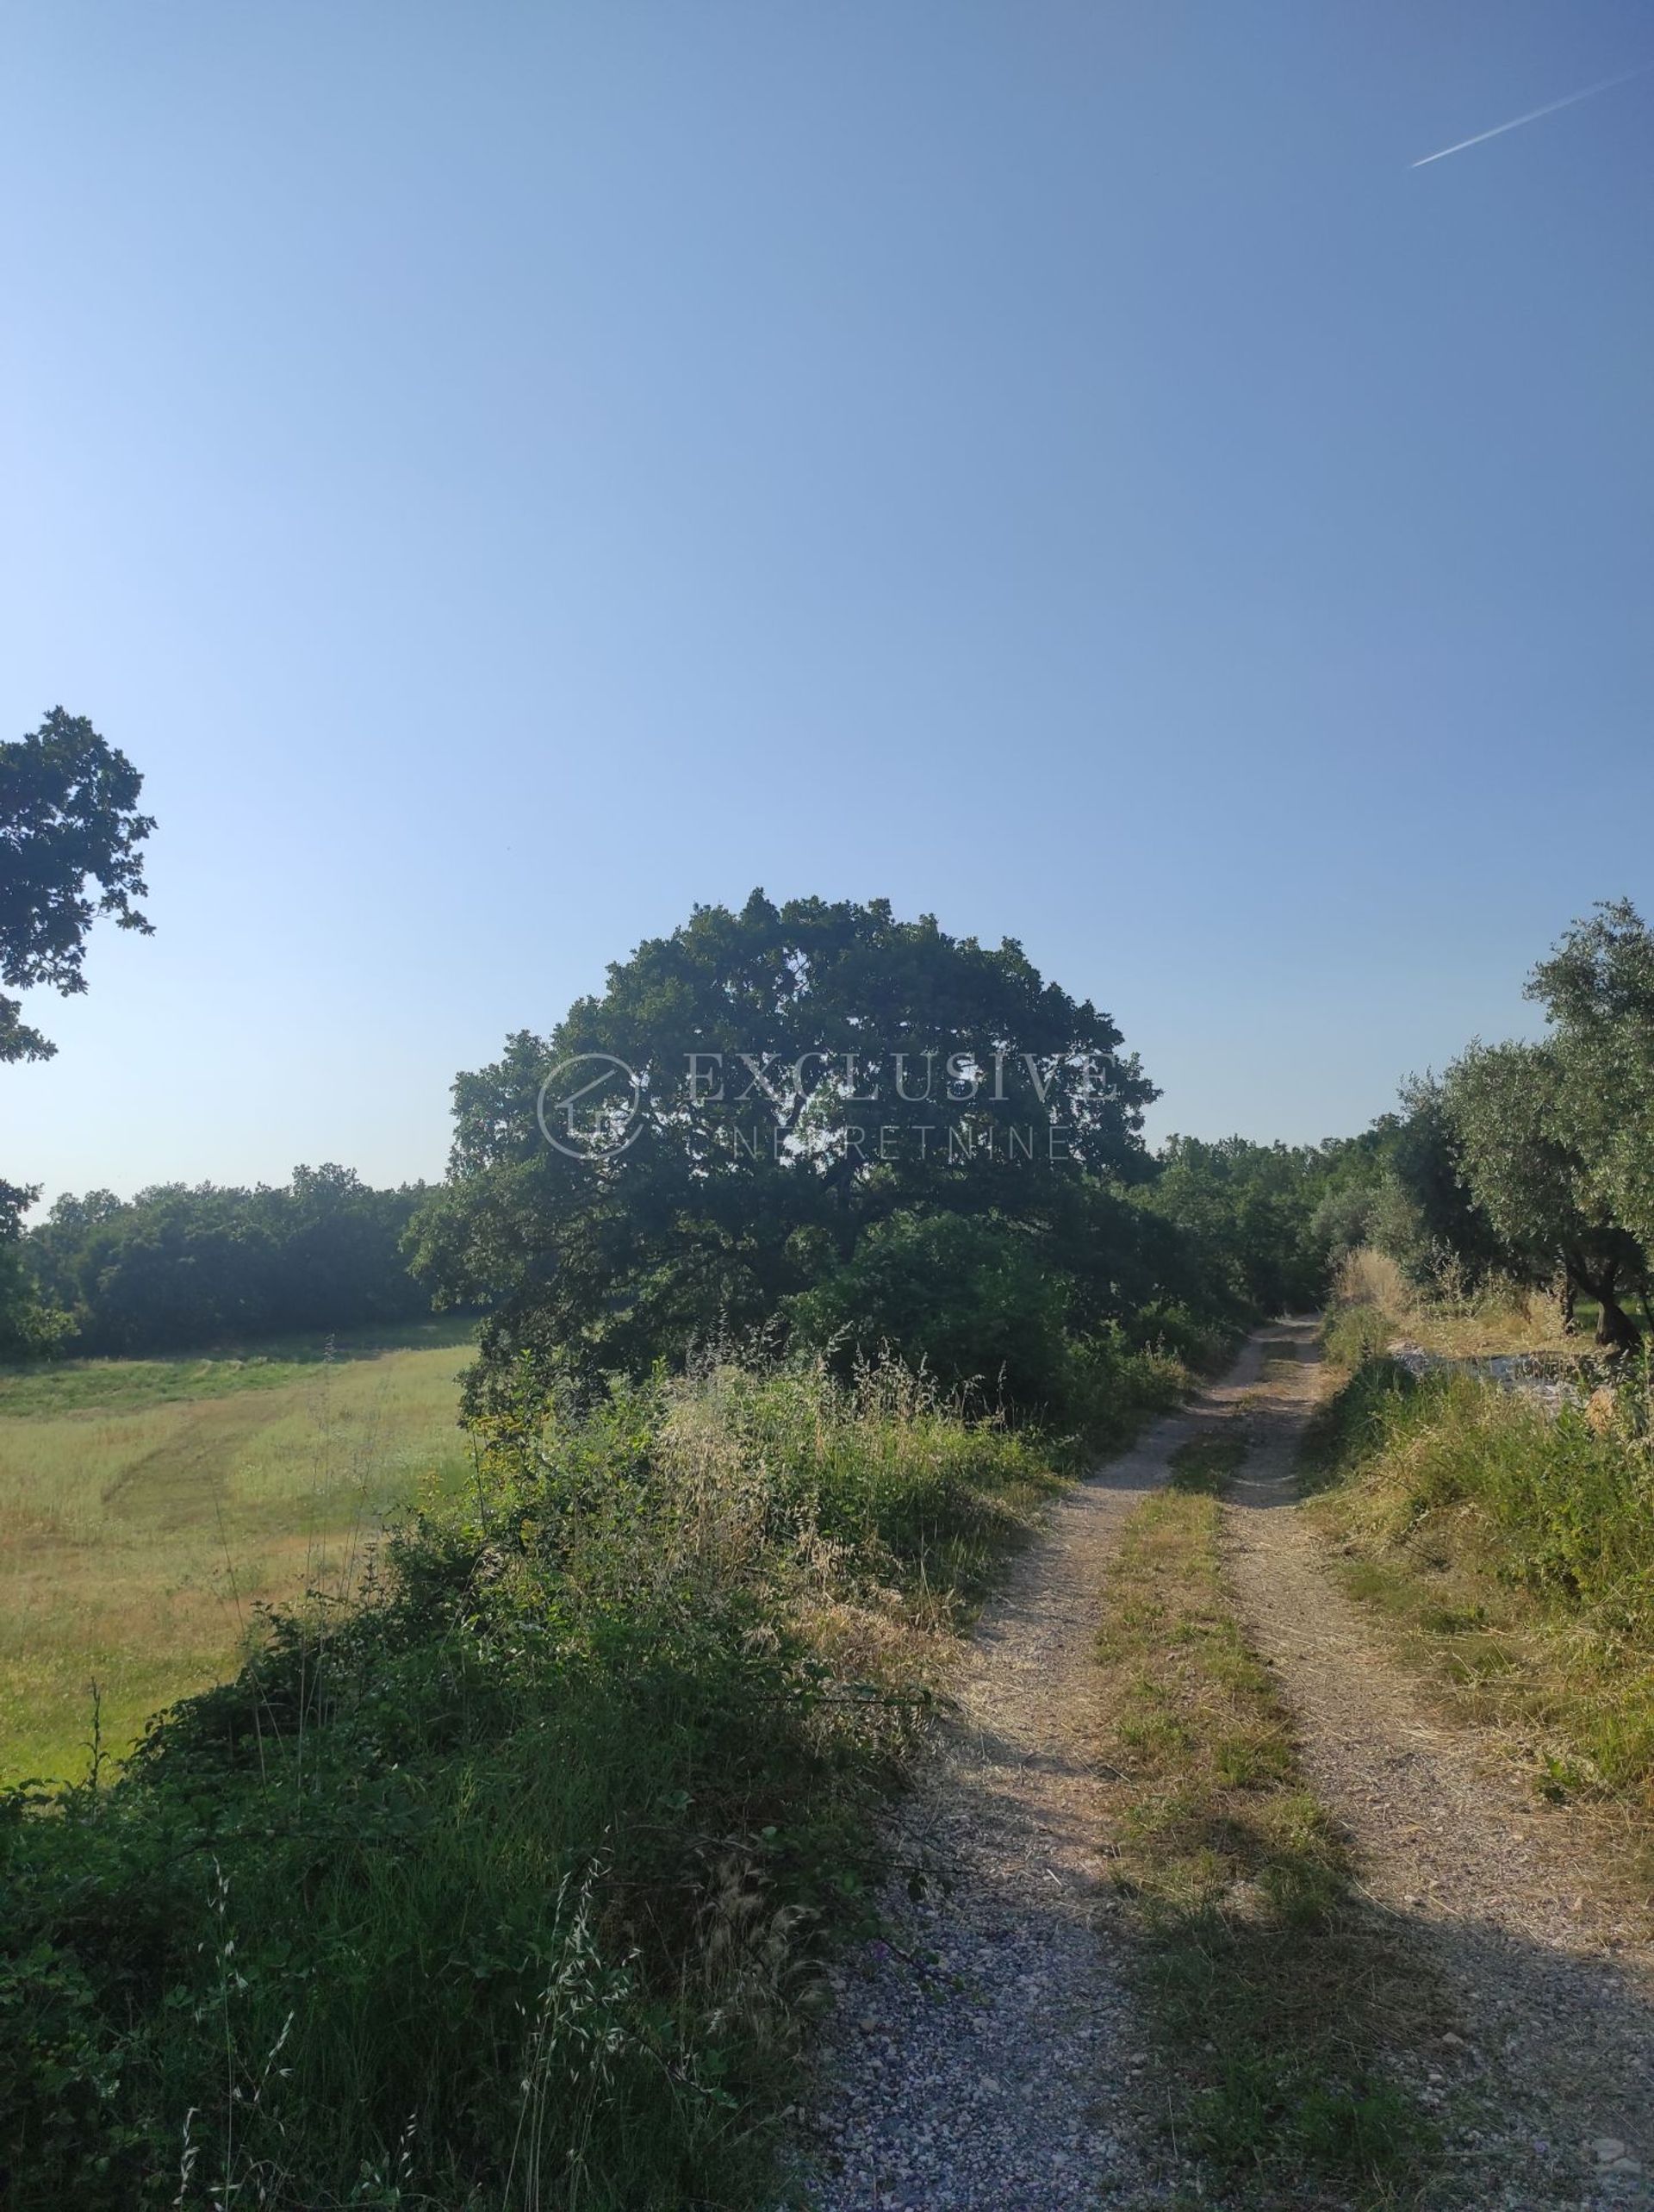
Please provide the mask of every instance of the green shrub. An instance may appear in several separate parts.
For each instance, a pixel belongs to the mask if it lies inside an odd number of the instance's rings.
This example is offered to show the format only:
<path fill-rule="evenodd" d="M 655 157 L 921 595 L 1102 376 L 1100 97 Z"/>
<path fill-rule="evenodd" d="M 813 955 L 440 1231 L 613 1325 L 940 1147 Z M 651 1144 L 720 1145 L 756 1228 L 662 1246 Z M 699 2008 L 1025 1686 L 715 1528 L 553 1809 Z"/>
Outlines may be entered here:
<path fill-rule="evenodd" d="M 792 1324 L 799 1343 L 818 1347 L 847 1369 L 892 1355 L 962 1395 L 966 1402 L 1066 1432 L 1081 1455 L 1124 1442 L 1143 1413 L 1176 1404 L 1188 1388 L 1191 1355 L 1209 1364 L 1224 1340 L 1222 1332 L 1174 1304 L 1149 1306 L 1130 1327 L 1108 1321 L 1085 1334 L 1067 1325 L 1068 1290 L 1061 1277 L 1042 1268 L 1034 1245 L 1016 1225 L 943 1215 L 898 1217 L 866 1235 L 852 1262 L 790 1305 Z"/>
<path fill-rule="evenodd" d="M 1166 1355 L 1197 1373 L 1210 1373 L 1221 1366 L 1231 1354 L 1243 1334 L 1238 1326 L 1228 1326 L 1209 1317 L 1201 1316 L 1180 1301 L 1157 1300 L 1149 1302 L 1121 1324 L 1127 1340 L 1134 1348 Z"/>
<path fill-rule="evenodd" d="M 1135 1348 L 1118 1326 L 1097 1331 L 1072 1345 L 1066 1392 L 1066 1413 L 1084 1452 L 1115 1447 L 1129 1440 L 1144 1413 L 1165 1411 L 1178 1404 L 1189 1389 L 1189 1373 L 1179 1356 L 1160 1347 Z"/>
<path fill-rule="evenodd" d="M 866 1231 L 850 1262 L 790 1302 L 789 1317 L 800 1344 L 833 1353 L 843 1361 L 891 1355 L 933 1374 L 948 1389 L 967 1388 L 982 1402 L 1031 1411 L 1060 1405 L 1065 1386 L 1067 1293 L 1063 1280 L 1043 1266 L 1033 1239 L 1019 1225 L 952 1214 L 899 1213 Z"/>
<path fill-rule="evenodd" d="M 1645 1384 L 1621 1385 L 1618 1405 L 1567 1405 L 1553 1415 L 1531 1399 L 1500 1390 L 1470 1375 L 1439 1374 L 1413 1384 L 1389 1362 L 1372 1362 L 1361 1371 L 1339 1401 L 1331 1449 L 1346 1474 L 1370 1474 L 1384 1481 L 1386 1517 L 1399 1534 L 1454 1508 L 1470 1511 L 1497 1537 L 1502 1575 L 1622 1634 L 1654 1642 L 1654 1465 L 1647 1429 Z"/>

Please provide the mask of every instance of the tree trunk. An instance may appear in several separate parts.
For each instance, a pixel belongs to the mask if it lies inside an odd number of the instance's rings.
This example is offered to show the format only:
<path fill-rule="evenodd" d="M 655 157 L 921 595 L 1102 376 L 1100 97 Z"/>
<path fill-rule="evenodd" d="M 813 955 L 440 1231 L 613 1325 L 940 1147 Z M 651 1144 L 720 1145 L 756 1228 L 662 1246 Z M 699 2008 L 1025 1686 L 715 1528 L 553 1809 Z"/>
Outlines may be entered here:
<path fill-rule="evenodd" d="M 1640 1343 L 1639 1331 L 1616 1300 L 1610 1288 L 1598 1292 L 1600 1312 L 1595 1341 L 1599 1348 L 1617 1350 L 1635 1350 Z"/>
<path fill-rule="evenodd" d="M 1599 1316 L 1594 1340 L 1599 1348 L 1608 1350 L 1635 1350 L 1641 1343 L 1640 1333 L 1618 1301 L 1615 1293 L 1619 1268 L 1613 1262 L 1593 1273 L 1578 1255 L 1570 1253 L 1566 1263 L 1570 1287 L 1576 1284 L 1599 1304 Z"/>

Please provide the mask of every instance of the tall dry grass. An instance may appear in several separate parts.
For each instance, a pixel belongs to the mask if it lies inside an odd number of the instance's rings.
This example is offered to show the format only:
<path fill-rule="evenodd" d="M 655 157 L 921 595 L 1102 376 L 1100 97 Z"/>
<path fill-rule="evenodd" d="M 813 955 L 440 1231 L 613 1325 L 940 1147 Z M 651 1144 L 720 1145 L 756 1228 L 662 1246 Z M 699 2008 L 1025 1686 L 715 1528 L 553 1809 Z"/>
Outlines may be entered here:
<path fill-rule="evenodd" d="M 1558 1288 L 1528 1286 L 1501 1274 L 1472 1280 L 1453 1254 L 1440 1254 L 1426 1284 L 1415 1284 L 1392 1257 L 1373 1247 L 1360 1247 L 1346 1254 L 1335 1269 L 1324 1336 L 1329 1354 L 1346 1365 L 1355 1365 L 1402 1339 L 1441 1357 L 1466 1359 L 1531 1352 L 1558 1354 L 1584 1349 L 1580 1340 L 1566 1331 L 1564 1303 Z"/>

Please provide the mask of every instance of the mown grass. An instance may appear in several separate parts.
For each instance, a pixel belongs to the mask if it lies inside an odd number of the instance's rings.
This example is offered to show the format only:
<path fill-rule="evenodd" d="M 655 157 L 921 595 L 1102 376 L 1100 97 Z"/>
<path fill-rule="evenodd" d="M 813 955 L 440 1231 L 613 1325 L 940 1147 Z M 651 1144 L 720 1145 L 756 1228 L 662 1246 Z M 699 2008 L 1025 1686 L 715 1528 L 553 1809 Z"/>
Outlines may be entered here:
<path fill-rule="evenodd" d="M 1654 1393 L 1643 1367 L 1559 1414 L 1467 1375 L 1438 1374 L 1416 1381 L 1387 1361 L 1371 1358 L 1356 1365 L 1307 1438 L 1303 1481 L 1355 1595 L 1380 1610 L 1402 1636 L 1410 1658 L 1465 1716 L 1503 1728 L 1520 1748 L 1544 1795 L 1607 1800 L 1631 1821 L 1645 1866 L 1654 1829 Z"/>
<path fill-rule="evenodd" d="M 894 1369 L 839 1388 L 819 1372 L 728 1369 L 622 1388 L 588 1413 L 485 1433 L 475 1481 L 393 1539 L 360 1603 L 288 1611 L 234 1680 L 177 1707 L 113 1788 L 78 1787 L 44 1806 L 14 1795 L 0 1821 L 0 2196 L 20 2211 L 242 2204 L 306 2212 L 346 2205 L 631 2212 L 773 2203 L 773 2146 L 835 1932 L 868 1924 L 880 1797 L 899 1778 L 980 1592 L 1055 1480 L 1036 1440 L 969 1422 Z"/>
<path fill-rule="evenodd" d="M 176 1400 L 220 1397 L 250 1389 L 278 1388 L 304 1378 L 319 1365 L 338 1365 L 394 1351 L 469 1348 L 476 1335 L 476 1321 L 449 1315 L 383 1326 L 365 1324 L 325 1337 L 260 1338 L 196 1353 L 144 1358 L 83 1358 L 0 1368 L 0 1419 L 96 1410 L 127 1411 Z"/>
<path fill-rule="evenodd" d="M 1379 2205 L 1404 2201 L 1431 2160 L 1435 2138 L 1390 2063 L 1433 2022 L 1438 2000 L 1398 1939 L 1355 1899 L 1349 1849 L 1303 1780 L 1290 1720 L 1268 1670 L 1248 1645 L 1224 1585 L 1221 1492 L 1245 1452 L 1239 1436 L 1218 1432 L 1177 1455 L 1172 1486 L 1143 1503 L 1128 1522 L 1110 1583 L 1097 1654 L 1104 1667 L 1108 1756 L 1119 1773 L 1116 1876 L 1140 1928 L 1139 1973 L 1173 2097 L 1168 2118 L 1180 2151 L 1198 2159 L 1203 2186 L 1229 2203 Z"/>
<path fill-rule="evenodd" d="M 0 1378 L 0 1780 L 72 1779 L 84 1772 L 98 1685 L 103 1750 L 123 1756 L 158 1708 L 234 1670 L 259 1606 L 320 1590 L 336 1603 L 351 1592 L 386 1516 L 411 1504 L 423 1483 L 451 1491 L 469 1480 L 473 1455 L 456 1426 L 463 1340 L 444 1324 L 398 1349 L 287 1345 L 278 1356 L 218 1355 L 196 1361 L 84 1361 Z"/>

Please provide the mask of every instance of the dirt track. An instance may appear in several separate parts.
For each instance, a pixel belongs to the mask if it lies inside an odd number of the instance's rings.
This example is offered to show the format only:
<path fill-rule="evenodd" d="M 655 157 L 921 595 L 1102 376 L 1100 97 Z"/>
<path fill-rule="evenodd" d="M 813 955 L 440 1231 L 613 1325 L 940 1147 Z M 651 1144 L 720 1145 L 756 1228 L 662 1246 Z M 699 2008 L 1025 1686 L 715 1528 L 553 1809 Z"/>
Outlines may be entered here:
<path fill-rule="evenodd" d="M 1096 1754 L 1094 1639 L 1113 1549 L 1126 1515 L 1166 1477 L 1172 1451 L 1243 1407 L 1253 1448 L 1226 1511 L 1226 1550 L 1243 1617 L 1299 1720 L 1310 1785 L 1354 1838 L 1368 1909 L 1385 1916 L 1387 1939 L 1421 1946 L 1455 1998 L 1460 2025 L 1427 2054 L 1450 2155 L 1430 2203 L 1485 2212 L 1654 2204 L 1640 2162 L 1654 2163 L 1654 1965 L 1626 1932 L 1592 1919 L 1585 1908 L 1567 1814 L 1543 1812 L 1475 1734 L 1446 1729 L 1332 1579 L 1293 1504 L 1293 1456 L 1320 1385 L 1313 1324 L 1284 1323 L 1255 1335 L 1227 1378 L 1066 1498 L 982 1621 L 960 1690 L 960 1713 L 902 1813 L 897 1847 L 904 1871 L 884 1901 L 891 1934 L 842 1975 L 805 2143 L 811 2203 L 824 2212 L 905 2206 L 943 2212 L 1063 2212 L 1169 2203 L 1182 2176 L 1142 2120 L 1162 2102 L 1126 1994 L 1106 1901 L 1107 1814 Z M 920 1902 L 908 1896 L 905 1872 L 917 1866 L 930 1878 Z"/>
<path fill-rule="evenodd" d="M 1110 1949 L 1097 1932 L 1108 1837 L 1095 1762 L 1096 1636 L 1104 1584 L 1120 1527 L 1134 1506 L 1166 1479 L 1170 1453 L 1191 1436 L 1227 1418 L 1261 1372 L 1262 1349 L 1250 1343 L 1228 1376 L 1064 1499 L 982 1620 L 959 1692 L 959 1718 L 902 1814 L 898 1854 L 948 1886 L 915 1904 L 899 1879 L 885 1902 L 893 1931 L 888 1956 L 870 1955 L 846 1977 L 825 2053 L 813 2201 L 827 2212 L 872 2207 L 970 2208 L 970 2212 L 1048 2211 L 1156 2201 L 1129 2119 L 1146 2065 Z"/>

